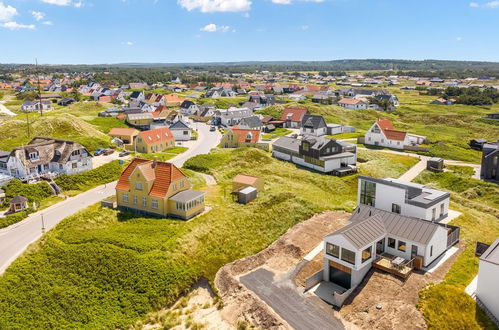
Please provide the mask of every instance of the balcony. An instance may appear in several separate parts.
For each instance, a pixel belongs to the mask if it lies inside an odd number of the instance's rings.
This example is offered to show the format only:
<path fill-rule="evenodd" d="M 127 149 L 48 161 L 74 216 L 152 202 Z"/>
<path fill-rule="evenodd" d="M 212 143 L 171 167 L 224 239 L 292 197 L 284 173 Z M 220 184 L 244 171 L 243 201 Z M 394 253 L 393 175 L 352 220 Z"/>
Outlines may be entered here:
<path fill-rule="evenodd" d="M 410 276 L 414 267 L 413 265 L 414 259 L 408 260 L 385 253 L 381 254 L 383 255 L 378 255 L 376 259 L 373 263 L 373 267 L 384 271 L 399 277 L 406 279 Z"/>

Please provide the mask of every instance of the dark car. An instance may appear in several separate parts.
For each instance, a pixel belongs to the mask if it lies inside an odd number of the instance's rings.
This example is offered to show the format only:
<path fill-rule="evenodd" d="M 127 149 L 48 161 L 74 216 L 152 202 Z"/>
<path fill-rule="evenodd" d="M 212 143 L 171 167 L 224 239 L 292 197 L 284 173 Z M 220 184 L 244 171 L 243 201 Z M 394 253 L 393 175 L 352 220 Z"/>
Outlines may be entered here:
<path fill-rule="evenodd" d="M 216 131 L 216 127 L 215 126 L 211 126 L 210 129 L 210 131 Z"/>
<path fill-rule="evenodd" d="M 114 153 L 114 150 L 112 149 L 106 149 L 103 153 L 103 155 L 108 156 L 106 155 L 110 155 Z"/>
<path fill-rule="evenodd" d="M 98 156 L 102 154 L 106 149 L 102 148 L 98 148 L 94 153 L 94 156 Z"/>
<path fill-rule="evenodd" d="M 123 151 L 119 153 L 119 157 L 124 157 L 130 154 L 130 152 L 126 150 L 124 151 Z"/>

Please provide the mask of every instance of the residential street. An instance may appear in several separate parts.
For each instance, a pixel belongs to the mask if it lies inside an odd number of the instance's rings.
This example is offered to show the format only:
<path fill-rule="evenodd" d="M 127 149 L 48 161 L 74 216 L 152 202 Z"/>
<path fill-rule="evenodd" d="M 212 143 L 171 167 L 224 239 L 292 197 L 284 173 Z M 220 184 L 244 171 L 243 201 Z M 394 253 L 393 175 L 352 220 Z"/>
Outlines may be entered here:
<path fill-rule="evenodd" d="M 0 230 L 0 274 L 33 242 L 37 240 L 42 234 L 42 216 L 46 231 L 52 228 L 65 218 L 87 207 L 115 194 L 115 181 L 106 185 L 100 186 L 79 195 L 72 197 L 39 212 L 33 214 L 24 220 L 9 227 Z M 184 153 L 173 158 L 170 161 L 180 168 L 186 160 L 200 154 L 206 154 L 219 143 L 221 136 L 218 132 L 209 132 L 209 126 L 200 123 L 198 127 L 199 139 L 192 144 L 190 149 Z"/>

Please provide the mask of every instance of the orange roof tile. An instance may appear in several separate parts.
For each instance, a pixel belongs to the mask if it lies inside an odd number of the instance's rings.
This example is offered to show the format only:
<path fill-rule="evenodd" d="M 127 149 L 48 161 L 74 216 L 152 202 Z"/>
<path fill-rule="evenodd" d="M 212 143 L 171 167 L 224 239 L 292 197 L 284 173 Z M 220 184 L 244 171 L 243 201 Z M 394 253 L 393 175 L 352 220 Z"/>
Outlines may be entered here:
<path fill-rule="evenodd" d="M 257 143 L 260 139 L 260 132 L 259 130 L 249 129 L 244 129 L 240 128 L 237 126 L 232 126 L 231 131 L 236 135 L 237 135 L 238 142 L 243 143 Z M 248 134 L 251 134 L 251 139 L 250 141 L 246 141 L 246 136 L 247 138 Z"/>
<path fill-rule="evenodd" d="M 132 128 L 112 128 L 108 134 L 108 135 L 113 136 L 121 136 L 125 135 L 130 136 L 136 135 L 140 132 L 136 129 Z"/>
<path fill-rule="evenodd" d="M 407 133 L 402 131 L 395 130 L 390 120 L 380 120 L 376 122 L 387 138 L 388 139 L 393 140 L 404 141 Z"/>
<path fill-rule="evenodd" d="M 253 185 L 259 179 L 256 177 L 244 174 L 238 174 L 233 180 L 233 182 L 245 184 L 249 185 Z"/>
<path fill-rule="evenodd" d="M 293 122 L 301 122 L 304 115 L 308 113 L 308 109 L 298 108 L 288 108 L 284 109 L 281 116 L 281 120 L 285 121 L 289 120 Z M 288 115 L 292 115 L 290 116 L 288 118 Z"/>
<path fill-rule="evenodd" d="M 151 160 L 136 158 L 132 162 L 125 170 L 122 174 L 115 189 L 130 191 L 130 176 L 137 167 L 148 181 L 153 181 L 152 187 L 148 194 L 149 196 L 161 198 L 165 198 L 172 182 L 174 182 L 186 177 L 184 173 L 173 164 L 166 162 L 155 162 Z"/>
<path fill-rule="evenodd" d="M 168 127 L 164 127 L 147 131 L 143 131 L 139 133 L 139 137 L 143 139 L 146 144 L 150 145 L 166 141 L 170 141 L 174 140 L 174 138 L 173 134 Z"/>

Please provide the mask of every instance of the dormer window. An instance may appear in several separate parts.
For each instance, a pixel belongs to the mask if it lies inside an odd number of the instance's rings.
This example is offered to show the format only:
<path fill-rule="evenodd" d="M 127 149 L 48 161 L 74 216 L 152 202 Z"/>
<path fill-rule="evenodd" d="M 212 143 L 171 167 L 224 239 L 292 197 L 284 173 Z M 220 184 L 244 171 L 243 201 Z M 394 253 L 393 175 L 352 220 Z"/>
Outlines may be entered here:
<path fill-rule="evenodd" d="M 76 150 L 71 153 L 72 156 L 76 156 L 80 155 L 80 150 Z"/>
<path fill-rule="evenodd" d="M 379 134 L 380 132 L 380 127 L 379 129 L 378 125 L 375 125 L 372 130 L 373 133 L 375 133 Z"/>
<path fill-rule="evenodd" d="M 39 160 L 39 153 L 37 152 L 32 152 L 28 154 L 30 155 L 29 156 L 30 160 Z"/>

